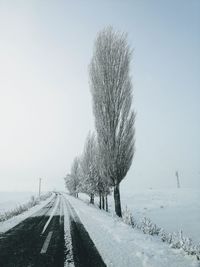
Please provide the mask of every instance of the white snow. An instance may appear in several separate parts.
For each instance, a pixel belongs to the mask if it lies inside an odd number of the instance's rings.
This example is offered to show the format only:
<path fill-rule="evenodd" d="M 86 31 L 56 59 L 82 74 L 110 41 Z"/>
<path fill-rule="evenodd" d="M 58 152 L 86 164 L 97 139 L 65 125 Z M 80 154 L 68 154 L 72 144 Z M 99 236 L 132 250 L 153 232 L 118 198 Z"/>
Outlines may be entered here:
<path fill-rule="evenodd" d="M 126 193 L 122 191 L 121 194 L 122 205 L 123 207 L 127 206 L 130 210 L 135 218 L 139 220 L 141 218 L 145 216 L 150 218 L 152 222 L 163 228 L 168 232 L 177 232 L 182 229 L 184 236 L 190 237 L 196 244 L 200 243 L 200 189 L 191 189 L 181 188 L 179 189 L 170 189 L 154 190 L 152 189 L 135 192 Z M 113 198 L 110 198 L 111 207 L 113 210 Z"/>
<path fill-rule="evenodd" d="M 183 230 L 184 236 L 191 237 L 195 244 L 200 244 L 200 189 L 184 188 L 178 189 L 161 189 L 157 190 L 153 189 L 147 189 L 133 190 L 128 192 L 121 189 L 121 198 L 122 208 L 124 209 L 127 207 L 131 212 L 134 218 L 139 221 L 144 217 L 150 218 L 153 223 L 162 228 L 166 231 L 171 233 L 176 232 Z M 109 208 L 112 213 L 114 213 L 114 207 L 113 196 L 109 196 Z M 89 203 L 89 197 L 84 194 L 79 194 L 81 199 Z M 94 198 L 97 205 L 98 203 L 98 198 Z"/>
<path fill-rule="evenodd" d="M 81 200 L 78 200 L 66 194 L 64 194 L 74 208 L 100 253 L 103 259 L 108 267 L 130 267 L 134 266 L 141 267 L 197 267 L 199 264 L 194 256 L 188 256 L 181 250 L 170 248 L 168 244 L 161 241 L 159 237 L 146 235 L 139 230 L 134 229 L 124 223 L 117 217 L 113 215 L 113 212 L 107 213 L 87 204 Z M 124 207 L 127 205 L 132 212 L 134 217 L 138 220 L 145 216 L 149 217 L 155 223 L 159 226 L 170 232 L 177 231 L 182 229 L 185 236 L 191 237 L 197 242 L 199 242 L 200 231 L 200 227 L 199 223 L 200 219 L 199 211 L 200 205 L 200 190 L 188 189 L 166 190 L 149 190 L 127 193 L 121 192 L 122 206 Z M 54 197 L 53 193 L 50 198 L 42 202 L 38 205 L 25 212 L 6 221 L 0 223 L 0 233 L 5 232 L 30 216 L 34 216 L 34 213 L 38 211 L 48 203 Z M 64 215 L 64 224 L 65 240 L 67 247 L 69 257 L 64 266 L 73 267 L 72 243 L 70 229 L 69 215 L 65 201 L 61 198 L 61 210 Z M 109 199 L 109 208 L 113 211 L 113 202 L 112 195 Z M 85 200 L 87 197 L 80 193 L 80 197 Z M 24 203 L 29 199 L 31 195 L 24 199 Z M 13 197 L 13 201 L 20 201 Z"/>
<path fill-rule="evenodd" d="M 51 221 L 53 217 L 58 209 L 58 206 L 60 201 L 60 197 L 58 197 L 55 205 L 53 209 L 50 210 L 50 212 L 51 212 L 48 220 L 45 225 L 41 234 L 43 234 Z"/>
<path fill-rule="evenodd" d="M 180 267 L 199 266 L 199 265 L 195 257 L 186 255 L 180 250 L 170 248 L 168 244 L 162 242 L 158 237 L 146 235 L 135 229 L 133 229 L 129 226 L 125 224 L 118 218 L 96 208 L 86 204 L 82 201 L 74 198 L 68 195 L 64 195 L 70 202 L 74 208 L 100 253 L 108 267 L 130 267 L 134 266 L 141 267 Z"/>
<path fill-rule="evenodd" d="M 72 239 L 70 231 L 70 221 L 68 209 L 68 206 L 65 198 L 62 196 L 61 200 L 61 204 L 63 208 L 64 220 L 64 235 L 66 250 L 66 257 L 64 265 L 64 267 L 72 267 L 76 266 L 74 264 L 73 252 L 72 245 Z"/>
<path fill-rule="evenodd" d="M 54 194 L 50 194 L 52 195 L 47 199 L 39 204 L 29 209 L 29 210 L 7 220 L 2 222 L 0 222 L 0 233 L 3 233 L 14 227 L 21 222 L 31 216 L 42 208 L 48 203 L 51 201 L 54 196 Z"/>

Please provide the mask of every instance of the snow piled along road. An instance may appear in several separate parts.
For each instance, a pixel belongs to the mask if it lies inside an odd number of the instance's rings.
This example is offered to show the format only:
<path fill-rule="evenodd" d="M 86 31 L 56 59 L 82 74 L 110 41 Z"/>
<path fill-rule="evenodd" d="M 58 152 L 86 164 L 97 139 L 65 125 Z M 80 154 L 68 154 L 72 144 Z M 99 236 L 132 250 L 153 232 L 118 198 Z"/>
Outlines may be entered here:
<path fill-rule="evenodd" d="M 196 244 L 200 243 L 200 189 L 184 188 L 178 189 L 163 189 L 157 190 L 153 189 L 149 189 L 138 191 L 124 192 L 122 189 L 121 197 L 123 209 L 127 206 L 132 213 L 135 220 L 139 220 L 144 217 L 148 217 L 149 218 L 160 227 L 161 227 L 168 232 L 177 232 L 183 230 L 184 236 L 190 237 Z M 113 196 L 111 196 L 109 200 L 110 204 L 110 209 L 114 210 Z"/>
<path fill-rule="evenodd" d="M 3 233 L 9 230 L 14 227 L 18 224 L 22 222 L 24 220 L 30 217 L 35 213 L 40 210 L 50 202 L 55 196 L 54 192 L 49 198 L 43 201 L 39 204 L 22 213 L 7 220 L 2 222 L 0 222 L 0 233 Z"/>
<path fill-rule="evenodd" d="M 181 251 L 172 249 L 166 244 L 159 240 L 159 238 L 145 235 L 137 230 L 133 229 L 114 216 L 114 217 L 107 213 L 99 210 L 85 203 L 66 194 L 65 196 L 74 208 L 81 221 L 85 227 L 97 248 L 107 266 L 110 267 L 130 267 L 134 266 L 141 267 L 187 267 L 191 266 L 196 267 L 200 265 L 195 258 L 186 255 Z"/>
<path fill-rule="evenodd" d="M 34 192 L 0 192 L 0 213 L 3 213 L 11 210 L 22 204 L 24 204 L 28 202 L 33 195 L 35 198 L 37 194 Z"/>
<path fill-rule="evenodd" d="M 106 265 L 109 267 L 158 267 L 195 267 L 200 266 L 195 257 L 185 255 L 183 251 L 170 248 L 168 244 L 162 242 L 159 237 L 146 235 L 140 231 L 132 228 L 124 223 L 118 217 L 100 210 L 92 205 L 88 205 L 80 200 L 63 193 L 63 195 L 69 202 L 74 209 L 80 221 L 84 226 L 97 249 Z M 4 222 L 0 223 L 0 232 L 5 232 L 27 218 L 34 215 L 35 212 L 38 211 L 48 203 L 53 197 L 54 197 L 54 193 L 50 198 L 44 201 L 40 204 L 23 213 Z M 61 200 L 61 214 L 64 214 L 64 227 L 66 248 L 68 248 L 69 257 L 67 259 L 70 264 L 65 264 L 65 266 L 73 266 L 73 250 L 70 229 L 71 229 L 69 217 L 70 215 L 66 204 Z M 159 201 L 157 205 L 161 205 Z M 147 209 L 150 210 L 150 205 Z"/>

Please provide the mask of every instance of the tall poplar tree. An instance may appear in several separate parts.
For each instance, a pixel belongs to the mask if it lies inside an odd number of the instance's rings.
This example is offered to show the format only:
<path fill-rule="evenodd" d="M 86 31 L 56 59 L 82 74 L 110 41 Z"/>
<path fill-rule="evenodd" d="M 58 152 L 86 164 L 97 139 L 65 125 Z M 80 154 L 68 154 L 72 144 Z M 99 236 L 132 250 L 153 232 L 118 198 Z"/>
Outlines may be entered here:
<path fill-rule="evenodd" d="M 114 31 L 112 27 L 108 27 L 99 33 L 96 40 L 92 59 L 90 65 L 89 71 L 90 75 L 90 84 L 93 102 L 93 110 L 95 118 L 95 125 L 97 134 L 98 144 L 101 156 L 105 176 L 109 179 L 110 185 L 114 187 L 114 191 L 115 211 L 118 216 L 122 217 L 119 185 L 126 175 L 131 165 L 134 154 L 134 128 L 135 114 L 132 108 L 132 84 L 130 74 L 130 67 L 131 53 L 130 48 L 127 42 L 127 35 L 125 34 Z"/>

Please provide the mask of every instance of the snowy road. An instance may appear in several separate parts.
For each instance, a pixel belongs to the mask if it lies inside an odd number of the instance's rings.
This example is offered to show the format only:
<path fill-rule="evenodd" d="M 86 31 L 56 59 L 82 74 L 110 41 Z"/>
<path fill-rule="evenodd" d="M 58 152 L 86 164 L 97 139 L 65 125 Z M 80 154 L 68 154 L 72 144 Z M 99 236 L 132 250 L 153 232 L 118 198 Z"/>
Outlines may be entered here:
<path fill-rule="evenodd" d="M 32 266 L 39 267 L 49 266 L 48 267 L 73 266 L 79 267 L 86 266 L 88 267 L 93 266 L 100 267 L 106 266 L 103 262 L 93 243 L 88 234 L 73 210 L 71 206 L 61 194 L 56 194 L 54 198 L 44 207 L 30 217 L 3 234 L 0 235 L 0 267 L 28 267 Z M 64 229 L 64 212 L 66 217 L 68 217 L 69 223 L 69 227 L 68 231 L 72 241 L 72 256 L 68 258 L 68 253 L 70 253 L 70 248 L 66 247 L 64 236 L 65 236 Z"/>
<path fill-rule="evenodd" d="M 118 217 L 96 208 L 92 205 L 87 204 L 80 200 L 66 194 L 65 197 L 72 206 L 72 213 L 75 209 L 75 217 L 78 216 L 94 243 L 107 267 L 181 267 L 200 267 L 200 264 L 195 257 L 187 256 L 183 251 L 170 248 L 168 244 L 162 242 L 158 237 L 146 235 L 137 229 L 133 229 L 120 220 Z M 92 265 L 95 267 L 98 265 Z"/>
<path fill-rule="evenodd" d="M 85 228 L 81 222 L 79 218 L 71 204 L 64 197 L 63 199 L 67 206 L 68 212 L 70 215 L 70 221 L 71 227 L 70 225 L 72 243 L 73 251 L 73 258 L 75 265 L 76 266 L 80 267 L 84 266 L 85 267 L 104 267 L 106 266 L 101 257 L 94 244 Z"/>
<path fill-rule="evenodd" d="M 55 196 L 46 206 L 32 216 L 22 222 L 2 235 L 0 237 L 0 266 L 4 267 L 19 266 L 63 266 L 64 254 L 63 222 L 63 215 L 61 215 L 60 207 L 59 202 L 60 196 Z M 54 213 L 50 222 L 49 220 L 52 213 Z"/>
<path fill-rule="evenodd" d="M 169 267 L 198 267 L 200 266 L 195 257 L 185 255 L 183 251 L 179 250 L 174 250 L 157 238 L 143 234 L 139 230 L 133 229 L 125 224 L 117 217 L 98 209 L 64 193 L 57 193 L 49 198 L 45 203 L 41 203 L 39 207 L 34 207 L 22 216 L 11 219 L 7 229 L 6 222 L 0 225 L 0 267 L 102 267 Z M 14 228 L 9 228 L 12 223 L 14 223 Z M 25 219 L 20 221 L 21 217 Z"/>

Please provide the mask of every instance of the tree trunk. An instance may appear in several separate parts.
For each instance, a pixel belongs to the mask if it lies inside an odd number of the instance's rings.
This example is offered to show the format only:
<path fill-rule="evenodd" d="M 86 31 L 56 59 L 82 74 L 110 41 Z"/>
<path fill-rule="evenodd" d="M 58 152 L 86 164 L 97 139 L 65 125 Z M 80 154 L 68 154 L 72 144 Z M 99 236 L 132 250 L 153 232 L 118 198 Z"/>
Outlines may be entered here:
<path fill-rule="evenodd" d="M 99 208 L 101 209 L 102 208 L 102 204 L 101 193 L 99 193 Z"/>
<path fill-rule="evenodd" d="M 90 197 L 90 203 L 93 204 L 94 204 L 94 194 L 91 194 Z"/>
<path fill-rule="evenodd" d="M 108 213 L 108 200 L 107 195 L 106 193 L 105 202 L 106 206 L 106 210 Z"/>
<path fill-rule="evenodd" d="M 121 206 L 120 195 L 119 184 L 116 184 L 114 187 L 114 194 L 115 210 L 116 214 L 120 217 L 122 217 Z"/>
<path fill-rule="evenodd" d="M 102 195 L 102 208 L 105 209 L 105 202 L 104 195 Z"/>

